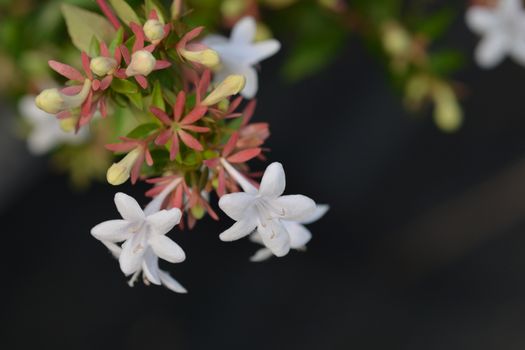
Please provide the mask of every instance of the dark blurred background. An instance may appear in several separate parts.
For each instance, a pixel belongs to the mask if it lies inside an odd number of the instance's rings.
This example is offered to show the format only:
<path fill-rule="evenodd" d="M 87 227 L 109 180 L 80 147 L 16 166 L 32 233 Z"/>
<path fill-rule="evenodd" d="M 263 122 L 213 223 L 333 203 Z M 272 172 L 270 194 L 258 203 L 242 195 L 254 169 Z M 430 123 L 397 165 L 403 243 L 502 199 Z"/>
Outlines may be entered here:
<path fill-rule="evenodd" d="M 232 223 L 224 214 L 220 223 L 205 219 L 192 231 L 171 233 L 189 255 L 185 263 L 165 267 L 191 292 L 180 296 L 160 287 L 128 286 L 114 258 L 89 234 L 90 228 L 101 221 L 117 217 L 112 198 L 117 190 L 133 195 L 145 203 L 144 186 L 115 188 L 97 183 L 87 192 L 72 192 L 66 176 L 54 174 L 43 158 L 30 158 L 22 142 L 9 135 L 11 112 L 3 105 L 0 158 L 4 172 L 0 181 L 2 291 L 4 303 L 1 314 L 0 348 L 5 349 L 270 349 L 479 349 L 525 349 L 525 149 L 525 69 L 509 61 L 491 71 L 480 71 L 472 61 L 459 77 L 469 88 L 464 102 L 467 123 L 454 135 L 439 132 L 428 115 L 413 116 L 406 113 L 384 76 L 383 68 L 371 59 L 358 40 L 351 39 L 343 55 L 323 73 L 295 85 L 283 84 L 277 72 L 287 50 L 263 65 L 258 108 L 254 120 L 271 122 L 270 160 L 284 163 L 288 182 L 287 193 L 303 193 L 332 206 L 325 218 L 309 227 L 315 235 L 305 252 L 262 263 L 249 263 L 248 258 L 258 247 L 247 240 L 226 244 L 219 241 L 218 234 Z M 460 18 L 447 39 L 449 43 L 471 53 L 478 39 L 469 33 Z M 254 164 L 262 170 L 265 164 Z"/>

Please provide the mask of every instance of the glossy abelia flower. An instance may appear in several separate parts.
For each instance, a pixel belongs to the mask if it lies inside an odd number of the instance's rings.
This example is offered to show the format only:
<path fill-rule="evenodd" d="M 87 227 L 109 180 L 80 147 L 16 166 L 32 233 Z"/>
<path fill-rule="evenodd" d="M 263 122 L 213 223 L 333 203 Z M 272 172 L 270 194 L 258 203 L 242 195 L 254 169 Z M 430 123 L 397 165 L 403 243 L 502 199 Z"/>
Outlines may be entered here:
<path fill-rule="evenodd" d="M 214 50 L 218 53 L 222 64 L 216 70 L 216 74 L 214 78 L 217 83 L 224 80 L 226 76 L 234 74 L 243 75 L 246 79 L 246 83 L 241 93 L 245 98 L 252 98 L 256 95 L 258 88 L 258 80 L 257 73 L 254 67 L 261 61 L 274 55 L 280 48 L 280 43 L 276 40 L 272 39 L 259 42 L 254 42 L 256 31 L 256 23 L 253 17 L 245 17 L 238 22 L 232 30 L 230 39 L 217 35 L 212 35 L 205 37 L 202 43 Z"/>
<path fill-rule="evenodd" d="M 482 39 L 475 51 L 475 58 L 480 67 L 485 68 L 492 68 L 499 64 L 507 55 L 520 64 L 525 65 L 525 12 L 523 8 L 521 0 L 498 0 L 494 7 L 476 6 L 471 6 L 466 13 L 466 20 L 467 24 L 472 31 L 482 36 Z"/>
<path fill-rule="evenodd" d="M 285 189 L 285 174 L 281 163 L 274 162 L 267 167 L 258 190 L 246 181 L 240 184 L 245 191 L 225 195 L 220 198 L 219 206 L 228 216 L 237 222 L 231 227 L 219 235 L 222 241 L 232 241 L 245 237 L 257 229 L 265 246 L 276 256 L 281 257 L 287 254 L 291 247 L 290 235 L 282 221 L 300 221 L 309 217 L 316 208 L 315 202 L 306 196 L 300 195 L 282 195 Z"/>
<path fill-rule="evenodd" d="M 176 50 L 180 57 L 188 61 L 202 65 L 209 68 L 213 68 L 217 66 L 220 61 L 219 56 L 216 52 L 205 45 L 200 43 L 192 43 L 190 42 L 201 34 L 205 27 L 197 27 L 184 35 L 176 45 Z"/>
<path fill-rule="evenodd" d="M 123 193 L 116 193 L 115 198 L 115 204 L 123 219 L 105 221 L 92 228 L 91 234 L 103 243 L 118 257 L 121 270 L 127 276 L 133 275 L 132 282 L 141 271 L 144 275 L 146 280 L 157 285 L 164 284 L 170 287 L 175 287 L 176 282 L 158 267 L 158 257 L 172 263 L 179 263 L 185 260 L 185 254 L 181 247 L 165 235 L 180 221 L 181 215 L 180 210 L 176 208 L 153 212 L 154 206 L 143 212 L 138 203 L 131 197 Z M 124 242 L 120 247 L 115 243 Z M 169 288 L 174 289 L 182 291 L 183 288 Z"/>
<path fill-rule="evenodd" d="M 290 248 L 301 251 L 306 250 L 306 244 L 311 240 L 312 234 L 305 226 L 318 220 L 328 211 L 329 207 L 328 205 L 317 205 L 315 210 L 311 215 L 306 217 L 299 221 L 292 221 L 282 220 L 282 223 L 289 235 L 290 241 Z M 260 248 L 250 259 L 251 261 L 256 262 L 264 261 L 272 256 L 273 254 L 271 250 L 267 248 Z M 256 231 L 250 235 L 250 241 L 260 244 L 264 244 L 258 231 Z"/>
<path fill-rule="evenodd" d="M 106 148 L 114 152 L 128 152 L 124 158 L 110 167 L 107 172 L 107 182 L 113 185 L 119 185 L 125 182 L 131 177 L 131 181 L 134 185 L 140 176 L 140 169 L 145 160 L 147 165 L 152 166 L 153 164 L 153 160 L 148 145 L 151 140 L 150 139 L 142 140 L 138 140 L 125 137 L 119 137 L 124 142 L 106 145 Z"/>

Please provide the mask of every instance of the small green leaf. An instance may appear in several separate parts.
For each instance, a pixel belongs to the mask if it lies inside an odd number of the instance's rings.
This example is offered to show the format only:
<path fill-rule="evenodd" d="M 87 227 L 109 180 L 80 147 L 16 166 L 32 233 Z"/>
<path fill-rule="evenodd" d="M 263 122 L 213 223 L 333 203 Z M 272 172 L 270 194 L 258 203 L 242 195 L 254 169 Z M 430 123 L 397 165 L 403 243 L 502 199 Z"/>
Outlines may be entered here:
<path fill-rule="evenodd" d="M 158 80 L 156 80 L 153 87 L 152 98 L 152 100 L 151 105 L 159 108 L 163 110 L 165 110 L 165 105 L 164 100 L 162 95 L 162 91 L 160 83 Z"/>
<path fill-rule="evenodd" d="M 137 109 L 141 110 L 145 107 L 144 106 L 142 95 L 138 92 L 134 93 L 127 93 L 126 95 L 132 103 Z"/>
<path fill-rule="evenodd" d="M 112 54 L 114 54 L 116 49 L 122 44 L 123 40 L 124 30 L 122 26 L 117 32 L 115 37 L 111 42 L 109 46 L 109 49 Z"/>
<path fill-rule="evenodd" d="M 91 40 L 90 47 L 90 48 L 88 52 L 89 56 L 94 57 L 96 57 L 100 55 L 100 44 L 96 37 L 94 35 Z"/>
<path fill-rule="evenodd" d="M 243 121 L 243 118 L 236 118 L 229 122 L 228 125 L 228 129 L 237 130 L 239 129 Z"/>
<path fill-rule="evenodd" d="M 120 19 L 129 26 L 130 22 L 136 23 L 140 25 L 141 23 L 137 15 L 133 9 L 126 1 L 122 0 L 109 0 L 111 5 Z"/>
<path fill-rule="evenodd" d="M 135 139 L 142 139 L 148 136 L 153 132 L 159 129 L 159 125 L 155 123 L 145 123 L 147 124 L 142 124 L 137 127 L 134 129 L 129 133 L 128 133 L 127 137 Z"/>
<path fill-rule="evenodd" d="M 443 50 L 443 51 L 432 53 L 429 58 L 430 60 L 430 66 L 433 72 L 441 75 L 445 75 L 450 74 L 456 71 L 461 68 L 464 64 L 465 60 L 463 54 L 457 51 L 449 50 Z"/>
<path fill-rule="evenodd" d="M 90 48 L 91 38 L 96 37 L 99 41 L 110 42 L 115 36 L 116 32 L 109 22 L 102 16 L 96 13 L 91 12 L 70 4 L 62 4 L 62 12 L 65 19 L 68 31 L 74 45 L 80 50 L 88 52 Z"/>
<path fill-rule="evenodd" d="M 113 79 L 111 86 L 111 88 L 115 91 L 119 93 L 125 94 L 136 93 L 138 92 L 138 88 L 136 84 L 135 83 L 128 80 L 120 79 Z"/>

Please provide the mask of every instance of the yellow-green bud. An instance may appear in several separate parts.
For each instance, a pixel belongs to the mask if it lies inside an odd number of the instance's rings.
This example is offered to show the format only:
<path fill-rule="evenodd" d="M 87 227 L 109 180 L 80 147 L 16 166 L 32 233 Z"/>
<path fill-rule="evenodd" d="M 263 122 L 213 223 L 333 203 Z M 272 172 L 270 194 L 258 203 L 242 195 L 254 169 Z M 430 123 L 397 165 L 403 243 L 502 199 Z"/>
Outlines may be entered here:
<path fill-rule="evenodd" d="M 150 19 L 145 22 L 143 29 L 145 35 L 148 40 L 155 44 L 157 44 L 164 36 L 164 27 L 163 23 L 156 19 Z"/>
<path fill-rule="evenodd" d="M 126 75 L 129 76 L 141 75 L 146 76 L 150 74 L 153 70 L 155 66 L 156 62 L 155 57 L 148 51 L 144 50 L 139 50 L 132 54 L 131 61 L 129 65 L 126 70 Z"/>
<path fill-rule="evenodd" d="M 99 76 L 104 76 L 109 75 L 114 73 L 117 66 L 117 62 L 114 58 L 108 57 L 100 56 L 92 59 L 90 63 L 90 68 L 93 73 Z"/>
<path fill-rule="evenodd" d="M 219 56 L 216 51 L 210 49 L 206 49 L 198 51 L 191 51 L 182 49 L 178 52 L 180 52 L 181 56 L 190 61 L 201 64 L 207 67 L 212 68 L 217 67 L 220 62 Z"/>
<path fill-rule="evenodd" d="M 394 57 L 399 56 L 403 56 L 407 55 L 411 45 L 411 39 L 409 33 L 402 27 L 398 23 L 394 22 L 389 22 L 383 26 L 383 33 L 382 38 L 383 46 L 386 52 Z"/>
<path fill-rule="evenodd" d="M 71 118 L 68 118 L 60 120 L 59 124 L 61 129 L 65 132 L 73 132 L 75 129 L 77 122 L 78 121 L 74 118 L 70 117 Z"/>
<path fill-rule="evenodd" d="M 91 89 L 91 82 L 89 79 L 85 79 L 82 89 L 77 95 L 70 96 L 62 93 L 57 88 L 45 89 L 35 98 L 35 103 L 38 108 L 50 114 L 56 114 L 62 111 L 78 107 L 85 101 Z"/>
<path fill-rule="evenodd" d="M 244 88 L 246 80 L 244 76 L 240 75 L 230 75 L 225 79 L 206 97 L 204 101 L 202 101 L 202 105 L 206 106 L 210 106 L 218 103 L 222 100 L 228 97 L 239 93 Z"/>
<path fill-rule="evenodd" d="M 434 120 L 436 124 L 442 131 L 449 132 L 453 132 L 459 129 L 463 121 L 463 112 L 451 87 L 443 83 L 440 83 L 436 85 L 434 92 L 434 101 L 435 105 L 434 116 Z"/>
<path fill-rule="evenodd" d="M 121 160 L 117 163 L 113 163 L 113 164 L 108 170 L 106 176 L 108 183 L 115 186 L 120 185 L 127 181 L 129 179 L 131 170 L 135 162 L 141 154 L 141 150 L 138 148 L 136 148 L 130 152 Z"/>

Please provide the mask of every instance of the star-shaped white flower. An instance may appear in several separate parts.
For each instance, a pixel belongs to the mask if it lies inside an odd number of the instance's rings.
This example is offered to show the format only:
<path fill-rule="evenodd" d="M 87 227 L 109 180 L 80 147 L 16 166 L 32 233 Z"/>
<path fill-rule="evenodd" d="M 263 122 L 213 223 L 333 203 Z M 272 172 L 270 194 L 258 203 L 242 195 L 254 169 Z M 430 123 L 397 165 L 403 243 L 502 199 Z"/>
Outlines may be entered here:
<path fill-rule="evenodd" d="M 299 221 L 292 221 L 282 220 L 282 223 L 286 229 L 290 237 L 290 248 L 301 251 L 306 250 L 306 244 L 311 240 L 312 234 L 304 225 L 312 223 L 318 220 L 325 215 L 325 214 L 329 209 L 329 205 L 317 205 L 315 210 L 308 216 Z M 272 256 L 273 254 L 271 250 L 267 248 L 261 248 L 249 259 L 253 262 L 258 262 L 266 260 Z M 264 244 L 258 231 L 256 231 L 250 235 L 250 241 L 260 244 Z"/>
<path fill-rule="evenodd" d="M 44 112 L 35 105 L 35 96 L 24 96 L 19 103 L 19 111 L 21 115 L 31 126 L 31 130 L 27 140 L 28 148 L 31 153 L 37 155 L 45 154 L 61 144 L 78 144 L 84 142 L 88 135 L 87 128 L 83 128 L 76 134 L 72 132 L 65 132 L 60 126 L 59 122 L 54 115 Z"/>
<path fill-rule="evenodd" d="M 115 204 L 123 219 L 105 221 L 92 228 L 91 234 L 105 244 L 119 260 L 121 270 L 126 276 L 134 275 L 131 281 L 132 284 L 139 273 L 143 272 L 148 282 L 158 285 L 162 284 L 174 291 L 184 293 L 185 289 L 167 273 L 159 269 L 158 264 L 159 257 L 169 262 L 178 263 L 185 260 L 185 254 L 181 247 L 165 235 L 180 221 L 181 213 L 179 209 L 162 210 L 154 212 L 150 211 L 143 211 L 135 199 L 123 193 L 116 193 L 115 198 Z M 115 244 L 124 241 L 121 247 Z"/>
<path fill-rule="evenodd" d="M 471 6 L 466 13 L 466 23 L 471 30 L 483 37 L 476 49 L 475 54 L 476 61 L 481 68 L 492 68 L 499 64 L 507 55 L 520 64 L 525 65 L 525 12 L 522 5 L 521 0 L 499 0 L 493 8 L 481 6 Z"/>
<path fill-rule="evenodd" d="M 228 194 L 221 197 L 218 206 L 231 218 L 237 222 L 231 227 L 220 235 L 220 239 L 224 241 L 232 241 L 245 237 L 257 229 L 263 243 L 274 255 L 281 257 L 287 254 L 291 247 L 290 235 L 282 220 L 293 221 L 302 221 L 309 217 L 315 210 L 316 206 L 314 201 L 304 195 L 290 195 L 282 196 L 285 189 L 285 174 L 281 164 L 276 162 L 268 166 L 263 176 L 259 190 L 254 188 L 248 192 L 241 192 Z"/>
<path fill-rule="evenodd" d="M 258 81 L 257 72 L 254 66 L 264 59 L 268 58 L 280 50 L 280 44 L 277 40 L 273 39 L 258 42 L 254 42 L 256 31 L 256 23 L 253 17 L 244 17 L 233 27 L 231 35 L 229 39 L 219 35 L 210 35 L 205 38 L 202 43 L 214 50 L 219 54 L 221 64 L 215 74 L 214 81 L 219 82 L 223 81 L 227 76 L 238 74 L 243 75 L 246 79 L 246 83 L 244 88 L 240 93 L 246 98 L 252 98 L 256 95 L 258 88 Z"/>

